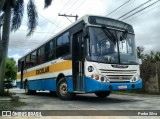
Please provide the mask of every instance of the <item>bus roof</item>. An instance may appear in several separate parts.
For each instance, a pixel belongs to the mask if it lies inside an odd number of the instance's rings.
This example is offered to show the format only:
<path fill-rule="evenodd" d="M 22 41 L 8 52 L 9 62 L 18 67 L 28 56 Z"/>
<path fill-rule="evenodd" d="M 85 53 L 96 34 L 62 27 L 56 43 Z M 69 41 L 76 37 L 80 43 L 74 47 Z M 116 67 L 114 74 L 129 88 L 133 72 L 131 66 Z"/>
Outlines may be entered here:
<path fill-rule="evenodd" d="M 91 25 L 88 20 L 88 17 L 97 17 L 106 18 L 110 20 L 112 20 L 123 23 L 127 25 L 132 26 L 128 24 L 118 20 L 110 18 L 105 17 L 105 16 L 91 15 L 85 15 L 83 16 L 73 23 L 67 27 L 65 28 L 61 31 L 57 33 L 53 36 L 51 37 L 47 40 L 41 44 L 39 45 L 31 51 L 28 52 L 20 58 L 19 59 L 19 60 L 23 58 L 27 55 L 29 54 L 38 48 L 42 46 L 46 43 L 52 39 L 56 37 L 62 33 L 69 29 L 80 22 L 83 21 L 89 25 Z"/>

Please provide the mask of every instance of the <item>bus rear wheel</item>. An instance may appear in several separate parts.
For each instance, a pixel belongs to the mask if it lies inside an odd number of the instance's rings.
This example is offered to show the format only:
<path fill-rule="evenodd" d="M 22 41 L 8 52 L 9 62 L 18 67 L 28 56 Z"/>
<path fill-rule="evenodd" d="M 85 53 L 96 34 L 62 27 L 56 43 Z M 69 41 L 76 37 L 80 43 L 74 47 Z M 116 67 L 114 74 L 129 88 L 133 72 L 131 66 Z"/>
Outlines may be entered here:
<path fill-rule="evenodd" d="M 31 94 L 35 94 L 36 92 L 36 90 L 29 90 L 28 83 L 27 81 L 25 84 L 25 94 L 30 95 Z"/>
<path fill-rule="evenodd" d="M 62 78 L 58 81 L 57 86 L 57 96 L 62 100 L 71 100 L 73 98 L 74 94 L 69 92 L 68 91 L 68 86 L 66 81 L 65 78 Z"/>
<path fill-rule="evenodd" d="M 111 91 L 99 91 L 94 93 L 96 94 L 95 95 L 100 98 L 104 98 L 110 95 Z"/>

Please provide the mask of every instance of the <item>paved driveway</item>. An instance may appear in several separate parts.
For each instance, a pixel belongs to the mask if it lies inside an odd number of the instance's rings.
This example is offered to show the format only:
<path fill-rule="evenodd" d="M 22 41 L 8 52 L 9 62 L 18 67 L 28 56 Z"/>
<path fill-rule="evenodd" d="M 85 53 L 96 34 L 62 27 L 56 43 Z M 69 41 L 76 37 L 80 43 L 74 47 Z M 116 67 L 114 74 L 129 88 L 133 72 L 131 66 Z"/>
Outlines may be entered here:
<path fill-rule="evenodd" d="M 75 99 L 71 101 L 63 101 L 58 98 L 51 95 L 47 92 L 39 92 L 35 95 L 26 95 L 24 94 L 24 90 L 16 89 L 12 89 L 11 92 L 13 92 L 18 93 L 16 94 L 20 96 L 20 100 L 23 102 L 26 102 L 27 105 L 20 108 L 18 109 L 23 110 L 160 110 L 160 96 L 152 95 L 137 95 L 133 96 L 127 95 L 123 95 L 111 94 L 108 98 L 102 99 L 98 98 L 93 94 L 89 94 L 77 95 Z"/>

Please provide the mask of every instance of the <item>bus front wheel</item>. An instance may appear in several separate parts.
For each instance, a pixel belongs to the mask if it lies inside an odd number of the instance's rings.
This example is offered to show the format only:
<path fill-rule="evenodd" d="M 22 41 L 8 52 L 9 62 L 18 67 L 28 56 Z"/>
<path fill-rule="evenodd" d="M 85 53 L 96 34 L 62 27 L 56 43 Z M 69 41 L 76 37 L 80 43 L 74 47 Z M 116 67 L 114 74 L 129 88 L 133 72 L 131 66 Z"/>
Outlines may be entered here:
<path fill-rule="evenodd" d="M 57 95 L 60 99 L 65 100 L 71 100 L 73 98 L 74 94 L 69 92 L 68 91 L 68 86 L 66 81 L 65 78 L 62 78 L 58 81 L 57 86 Z"/>
<path fill-rule="evenodd" d="M 97 97 L 104 98 L 110 95 L 111 91 L 97 91 L 99 92 L 95 92 L 95 94 Z"/>

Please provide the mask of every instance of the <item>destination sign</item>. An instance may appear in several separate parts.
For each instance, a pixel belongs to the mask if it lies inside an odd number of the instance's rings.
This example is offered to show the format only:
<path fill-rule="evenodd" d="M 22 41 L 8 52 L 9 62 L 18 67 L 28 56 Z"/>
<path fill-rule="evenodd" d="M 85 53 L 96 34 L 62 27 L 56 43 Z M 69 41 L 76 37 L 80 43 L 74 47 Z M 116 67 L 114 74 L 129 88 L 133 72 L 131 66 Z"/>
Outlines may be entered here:
<path fill-rule="evenodd" d="M 46 67 L 36 70 L 36 75 L 37 75 L 43 74 L 49 72 L 49 67 L 50 66 Z"/>

